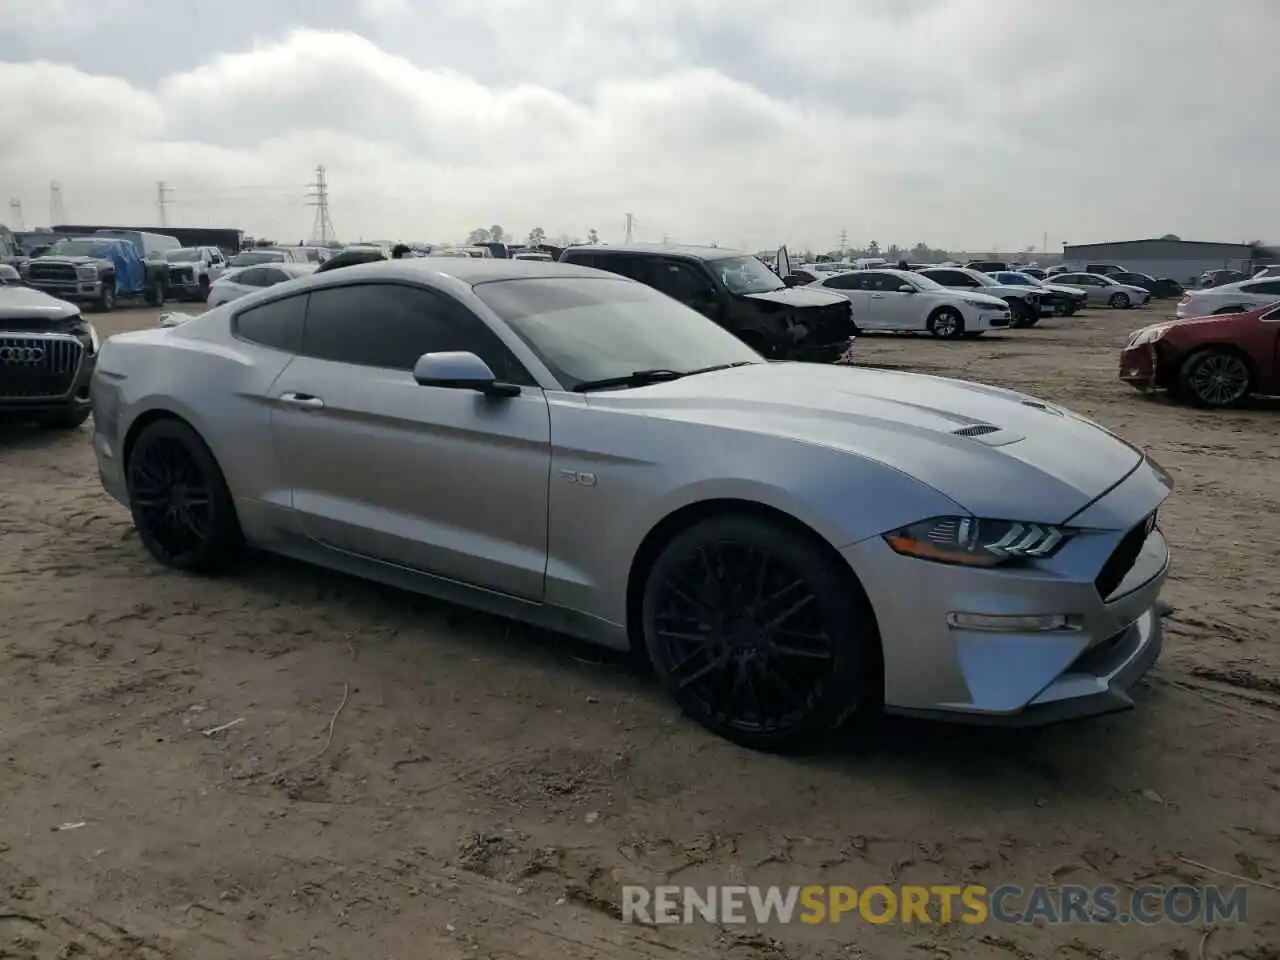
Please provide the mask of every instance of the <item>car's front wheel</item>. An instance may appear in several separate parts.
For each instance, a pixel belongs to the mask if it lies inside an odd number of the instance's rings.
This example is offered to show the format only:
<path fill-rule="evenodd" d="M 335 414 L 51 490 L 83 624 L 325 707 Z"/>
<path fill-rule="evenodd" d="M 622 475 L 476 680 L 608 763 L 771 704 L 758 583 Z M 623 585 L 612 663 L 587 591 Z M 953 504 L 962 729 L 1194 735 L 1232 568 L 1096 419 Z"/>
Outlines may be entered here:
<path fill-rule="evenodd" d="M 1119 292 L 1110 297 L 1109 304 L 1113 309 L 1128 309 L 1131 305 L 1131 301 L 1128 295 L 1122 292 Z"/>
<path fill-rule="evenodd" d="M 957 309 L 950 307 L 943 307 L 934 312 L 928 320 L 928 329 L 933 336 L 945 339 L 955 339 L 961 337 L 964 333 L 965 325 L 963 317 Z"/>
<path fill-rule="evenodd" d="M 1208 408 L 1222 408 L 1238 402 L 1250 392 L 1253 375 L 1243 355 L 1231 349 L 1217 347 L 1205 349 L 1193 354 L 1185 360 L 1179 371 L 1177 395 L 1198 406 Z"/>
<path fill-rule="evenodd" d="M 1008 298 L 1007 302 L 1010 308 L 1011 318 L 1011 326 L 1015 328 L 1023 328 L 1031 326 L 1038 318 L 1033 316 L 1031 309 L 1024 301 L 1016 298 Z"/>
<path fill-rule="evenodd" d="M 807 538 L 769 520 L 746 516 L 724 516 L 703 520 L 675 536 L 662 551 L 648 574 L 641 605 L 644 642 L 657 672 L 684 712 L 711 731 L 750 748 L 776 750 L 799 747 L 839 725 L 846 716 L 872 699 L 874 654 L 879 642 L 869 604 L 849 575 Z"/>
<path fill-rule="evenodd" d="M 102 287 L 97 306 L 100 311 L 104 313 L 114 311 L 116 304 L 116 287 L 114 278 L 108 278 L 103 281 Z"/>
<path fill-rule="evenodd" d="M 233 558 L 243 542 L 234 503 L 214 456 L 196 432 L 182 421 L 166 417 L 146 425 L 129 450 L 126 471 L 130 510 L 142 543 L 156 559 L 167 566 L 188 571 L 213 571 Z"/>

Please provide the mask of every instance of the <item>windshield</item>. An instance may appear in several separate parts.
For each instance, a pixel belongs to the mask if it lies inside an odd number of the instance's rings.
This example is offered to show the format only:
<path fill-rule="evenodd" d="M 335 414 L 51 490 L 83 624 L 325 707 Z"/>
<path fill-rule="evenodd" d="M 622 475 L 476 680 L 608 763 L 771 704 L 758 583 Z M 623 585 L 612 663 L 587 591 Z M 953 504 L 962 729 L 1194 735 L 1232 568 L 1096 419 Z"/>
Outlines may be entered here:
<path fill-rule="evenodd" d="M 96 241 L 84 240 L 62 240 L 53 244 L 48 251 L 48 255 L 59 256 L 86 257 L 109 257 L 109 246 Z"/>
<path fill-rule="evenodd" d="M 474 287 L 475 294 L 511 328 L 568 390 L 583 382 L 625 376 L 639 370 L 666 369 L 684 371 L 730 363 L 765 362 L 755 351 L 707 318 L 648 286 L 620 279 L 597 278 L 547 278 L 485 282 Z"/>
<path fill-rule="evenodd" d="M 170 262 L 188 262 L 201 260 L 201 251 L 194 249 L 179 249 L 166 252 L 165 259 Z"/>
<path fill-rule="evenodd" d="M 912 283 L 920 289 L 924 291 L 936 292 L 937 291 L 947 291 L 948 289 L 931 278 L 922 274 L 914 274 L 909 279 L 904 281 Z"/>
<path fill-rule="evenodd" d="M 740 295 L 760 293 L 785 289 L 785 283 L 756 257 L 744 256 L 708 261 L 707 265 L 719 278 L 729 292 Z"/>
<path fill-rule="evenodd" d="M 282 253 L 275 251 L 247 251 L 238 254 L 231 260 L 229 266 L 233 267 L 250 266 L 266 263 L 282 262 L 284 258 Z"/>

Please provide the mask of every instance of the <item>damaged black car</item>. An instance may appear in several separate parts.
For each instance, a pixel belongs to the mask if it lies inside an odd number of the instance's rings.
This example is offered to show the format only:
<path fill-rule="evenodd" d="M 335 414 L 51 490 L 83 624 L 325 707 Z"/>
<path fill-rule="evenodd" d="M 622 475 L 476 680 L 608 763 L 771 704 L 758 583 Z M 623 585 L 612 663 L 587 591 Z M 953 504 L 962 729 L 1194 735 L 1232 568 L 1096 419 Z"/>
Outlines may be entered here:
<path fill-rule="evenodd" d="M 719 324 L 768 359 L 826 362 L 838 361 L 847 355 L 858 332 L 848 299 L 821 291 L 788 288 L 779 277 L 755 256 L 723 248 L 642 244 L 586 245 L 569 247 L 560 254 L 561 262 L 605 270 L 644 283 L 679 301 Z"/>

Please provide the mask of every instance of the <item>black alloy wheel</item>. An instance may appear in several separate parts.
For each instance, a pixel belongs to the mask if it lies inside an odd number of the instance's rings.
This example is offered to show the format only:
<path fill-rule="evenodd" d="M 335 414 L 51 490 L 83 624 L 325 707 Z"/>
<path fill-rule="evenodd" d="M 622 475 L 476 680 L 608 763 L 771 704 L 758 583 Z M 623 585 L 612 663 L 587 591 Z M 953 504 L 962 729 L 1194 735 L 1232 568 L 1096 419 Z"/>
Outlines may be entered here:
<path fill-rule="evenodd" d="M 175 419 L 162 419 L 147 425 L 130 450 L 126 473 L 131 513 L 143 545 L 161 563 L 180 570 L 201 571 L 212 570 L 230 559 L 242 542 L 233 502 L 216 460 L 193 429 Z"/>
<path fill-rule="evenodd" d="M 115 282 L 113 278 L 108 278 L 103 284 L 98 306 L 99 310 L 104 313 L 111 312 L 116 308 L 116 295 Z"/>
<path fill-rule="evenodd" d="M 1250 392 L 1252 379 L 1250 368 L 1245 359 L 1235 351 L 1221 348 L 1209 348 L 1194 354 L 1184 362 L 1179 372 L 1178 385 L 1178 395 L 1203 408 L 1221 408 L 1229 406 L 1241 400 Z"/>
<path fill-rule="evenodd" d="M 682 709 L 700 724 L 732 741 L 755 749 L 778 750 L 800 747 L 836 726 L 867 699 L 869 653 L 879 645 L 869 605 L 833 562 L 803 538 L 771 522 L 751 517 L 726 516 L 704 520 L 673 538 L 649 573 L 643 601 L 643 628 L 648 651 L 658 673 Z"/>

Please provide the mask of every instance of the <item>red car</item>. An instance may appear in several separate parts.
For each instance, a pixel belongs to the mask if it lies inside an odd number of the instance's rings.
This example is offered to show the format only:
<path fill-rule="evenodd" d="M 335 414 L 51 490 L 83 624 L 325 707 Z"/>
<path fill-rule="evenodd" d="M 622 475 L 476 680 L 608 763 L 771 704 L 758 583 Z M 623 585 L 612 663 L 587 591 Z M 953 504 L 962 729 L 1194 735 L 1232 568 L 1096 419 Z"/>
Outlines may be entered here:
<path fill-rule="evenodd" d="M 1119 378 L 1142 392 L 1163 388 L 1176 398 L 1207 408 L 1227 407 L 1248 395 L 1280 395 L 1280 304 L 1273 304 L 1242 313 L 1169 321 L 1148 326 L 1134 332 L 1121 354 Z"/>

